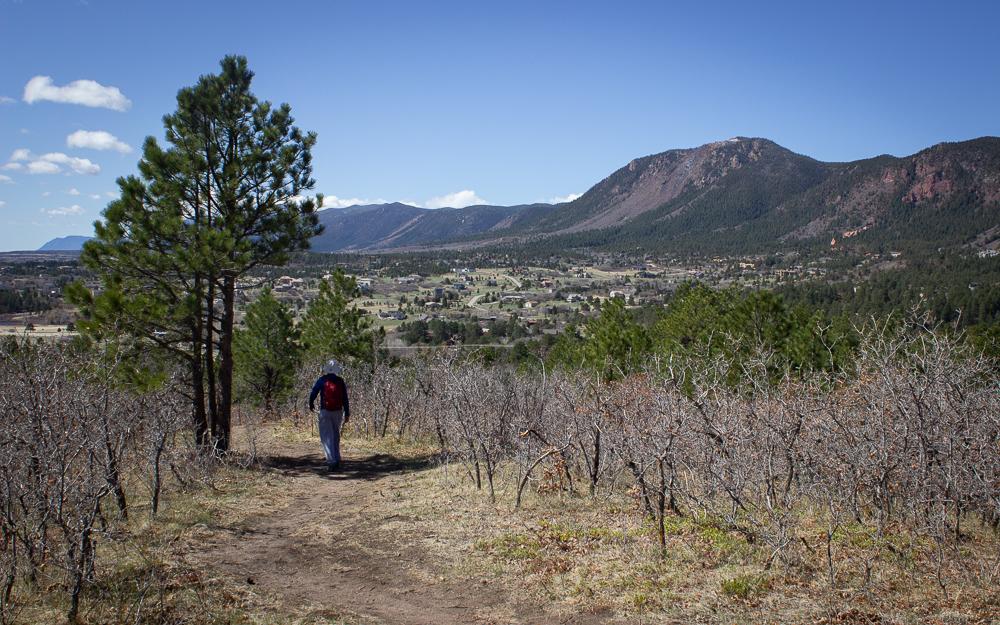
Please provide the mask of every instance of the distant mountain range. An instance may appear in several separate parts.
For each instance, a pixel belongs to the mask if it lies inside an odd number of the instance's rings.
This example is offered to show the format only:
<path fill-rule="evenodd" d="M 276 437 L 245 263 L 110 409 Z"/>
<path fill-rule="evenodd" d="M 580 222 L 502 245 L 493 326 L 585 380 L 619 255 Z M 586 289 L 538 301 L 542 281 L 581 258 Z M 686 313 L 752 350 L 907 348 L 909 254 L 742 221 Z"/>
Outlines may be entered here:
<path fill-rule="evenodd" d="M 311 242 L 313 251 L 389 251 L 506 244 L 554 250 L 576 248 L 683 253 L 762 253 L 797 247 L 860 246 L 934 249 L 959 246 L 1000 247 L 1000 137 L 986 137 L 958 143 L 942 143 L 905 157 L 883 156 L 843 163 L 826 163 L 795 153 L 767 139 L 740 137 L 688 149 L 678 149 L 635 159 L 589 189 L 580 197 L 568 203 L 426 209 L 399 203 L 364 205 L 319 211 L 319 219 L 326 229 Z M 76 236 L 51 240 L 40 250 L 78 250 L 88 238 Z"/>
<path fill-rule="evenodd" d="M 81 251 L 85 242 L 93 237 L 75 235 L 56 238 L 47 242 L 37 250 L 43 252 L 58 251 Z"/>
<path fill-rule="evenodd" d="M 571 203 L 512 206 L 473 206 L 461 209 L 422 209 L 402 204 L 367 205 L 321 211 L 318 216 L 327 229 L 312 242 L 315 251 L 367 251 L 479 245 L 499 243 L 541 245 L 550 249 L 574 247 L 690 253 L 764 252 L 797 246 L 861 243 L 872 246 L 997 246 L 1000 242 L 1000 137 L 986 137 L 964 142 L 939 144 L 907 157 L 882 156 L 845 163 L 827 163 L 800 155 L 763 138 L 735 138 L 690 149 L 678 149 L 636 159 L 601 181 Z"/>

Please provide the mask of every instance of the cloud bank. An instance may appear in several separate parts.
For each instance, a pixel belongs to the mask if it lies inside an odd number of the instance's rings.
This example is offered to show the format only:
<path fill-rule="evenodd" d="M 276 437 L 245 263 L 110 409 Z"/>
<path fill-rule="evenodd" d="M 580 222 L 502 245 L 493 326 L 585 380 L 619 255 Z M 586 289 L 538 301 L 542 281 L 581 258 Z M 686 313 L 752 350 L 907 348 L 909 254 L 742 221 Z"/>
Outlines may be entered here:
<path fill-rule="evenodd" d="M 434 197 L 424 202 L 409 200 L 396 200 L 401 203 L 420 208 L 434 209 L 447 207 L 454 208 L 462 208 L 474 205 L 488 204 L 486 200 L 480 197 L 472 190 L 463 190 Z M 361 198 L 343 198 L 333 195 L 325 195 L 323 201 L 322 208 L 343 208 L 356 205 L 365 205 L 390 203 L 390 200 Z"/>
<path fill-rule="evenodd" d="M 582 193 L 571 193 L 564 196 L 559 196 L 548 199 L 548 203 L 555 204 L 570 202 L 582 196 Z"/>
<path fill-rule="evenodd" d="M 456 208 L 462 208 L 473 205 L 487 204 L 487 201 L 480 197 L 472 190 L 463 190 L 447 194 L 429 199 L 422 206 L 430 209 L 447 207 Z"/>
<path fill-rule="evenodd" d="M 102 130 L 94 131 L 78 130 L 67 136 L 66 141 L 68 147 L 75 148 L 85 148 L 97 150 L 113 150 L 122 153 L 127 153 L 132 151 L 131 147 L 110 133 Z"/>
<path fill-rule="evenodd" d="M 56 86 L 51 77 L 39 75 L 30 79 L 24 89 L 23 100 L 30 104 L 40 101 L 46 101 L 75 104 L 98 108 L 106 108 L 118 111 L 127 111 L 133 103 L 116 87 L 102 85 L 94 80 L 76 80 L 64 86 Z"/>
<path fill-rule="evenodd" d="M 61 207 L 42 209 L 42 213 L 52 216 L 69 216 L 82 214 L 84 210 L 80 205 L 75 204 L 67 207 Z"/>
<path fill-rule="evenodd" d="M 13 170 L 25 169 L 29 174 L 57 174 L 61 172 L 91 175 L 97 174 L 101 171 L 100 166 L 88 159 L 69 156 L 63 153 L 55 152 L 36 156 L 26 149 L 22 148 L 14 151 L 10 158 L 8 163 L 4 165 L 2 169 Z"/>
<path fill-rule="evenodd" d="M 341 198 L 334 195 L 325 195 L 323 199 L 322 208 L 345 208 L 350 206 L 359 205 L 379 204 L 388 203 L 388 201 L 383 199 Z"/>

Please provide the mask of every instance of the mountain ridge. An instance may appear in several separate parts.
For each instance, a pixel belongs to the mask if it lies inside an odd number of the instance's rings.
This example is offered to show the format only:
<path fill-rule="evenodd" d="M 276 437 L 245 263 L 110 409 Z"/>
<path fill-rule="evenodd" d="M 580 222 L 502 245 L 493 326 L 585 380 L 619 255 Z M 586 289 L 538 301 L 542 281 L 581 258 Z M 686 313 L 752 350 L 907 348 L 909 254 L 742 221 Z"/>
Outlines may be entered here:
<path fill-rule="evenodd" d="M 93 238 L 89 236 L 79 235 L 67 235 L 69 236 L 58 237 L 51 239 L 37 249 L 38 252 L 53 251 L 81 251 L 85 243 Z"/>
<path fill-rule="evenodd" d="M 679 148 L 632 159 L 570 202 L 427 209 L 397 202 L 327 209 L 317 212 L 324 231 L 311 241 L 314 252 L 387 252 L 504 245 L 537 245 L 539 249 L 576 248 L 649 251 L 686 254 L 761 253 L 805 246 L 815 249 L 859 244 L 867 247 L 908 246 L 931 250 L 941 247 L 1000 247 L 1000 138 L 989 136 L 964 141 L 939 143 L 907 156 L 880 155 L 855 161 L 826 162 L 796 153 L 762 137 L 737 137 L 692 148 Z M 78 251 L 89 237 L 74 236 L 52 239 L 39 249 Z"/>
<path fill-rule="evenodd" d="M 461 209 L 421 209 L 408 206 L 407 221 L 387 233 L 371 223 L 348 223 L 344 220 L 320 219 L 337 231 L 336 237 L 356 244 L 338 248 L 327 247 L 322 239 L 316 240 L 315 251 L 384 251 L 441 245 L 485 245 L 507 241 L 547 241 L 564 246 L 690 252 L 699 250 L 711 253 L 776 249 L 808 243 L 816 246 L 855 237 L 855 241 L 913 243 L 923 239 L 948 245 L 996 245 L 998 239 L 990 233 L 1000 229 L 1000 137 L 983 137 L 967 141 L 940 143 L 908 156 L 882 155 L 848 162 L 826 162 L 793 152 L 768 139 L 757 137 L 737 137 L 692 148 L 681 148 L 636 158 L 600 181 L 575 200 L 561 204 L 535 204 L 510 207 L 478 206 Z"/>

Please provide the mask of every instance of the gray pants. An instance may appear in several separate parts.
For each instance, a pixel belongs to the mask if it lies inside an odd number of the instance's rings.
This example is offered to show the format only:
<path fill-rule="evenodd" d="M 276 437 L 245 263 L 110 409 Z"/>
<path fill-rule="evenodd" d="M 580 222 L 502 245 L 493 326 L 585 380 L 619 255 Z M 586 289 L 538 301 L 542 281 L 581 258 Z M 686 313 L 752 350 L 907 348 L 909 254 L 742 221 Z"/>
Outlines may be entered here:
<path fill-rule="evenodd" d="M 318 427 L 321 440 L 328 465 L 337 465 L 341 462 L 340 447 L 340 431 L 343 420 L 343 410 L 339 410 L 329 411 L 321 408 L 318 418 Z"/>

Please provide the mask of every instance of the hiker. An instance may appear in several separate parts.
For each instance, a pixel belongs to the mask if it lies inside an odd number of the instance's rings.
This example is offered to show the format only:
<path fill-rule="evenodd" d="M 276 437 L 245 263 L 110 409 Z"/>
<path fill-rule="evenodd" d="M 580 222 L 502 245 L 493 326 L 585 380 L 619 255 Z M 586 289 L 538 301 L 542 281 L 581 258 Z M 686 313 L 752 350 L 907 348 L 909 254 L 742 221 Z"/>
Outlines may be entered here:
<path fill-rule="evenodd" d="M 315 399 L 320 395 L 320 408 L 318 418 L 318 426 L 329 472 L 338 471 L 341 460 L 340 449 L 340 427 L 348 422 L 350 415 L 350 410 L 346 383 L 341 376 L 343 368 L 336 360 L 331 359 L 322 368 L 323 376 L 318 379 L 312 388 L 309 398 L 310 411 L 314 411 Z"/>

